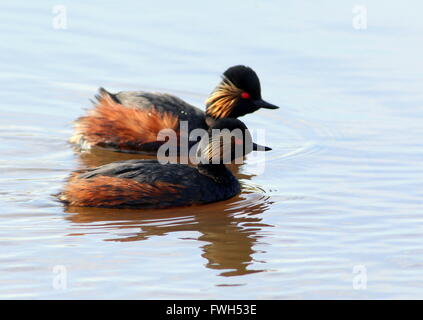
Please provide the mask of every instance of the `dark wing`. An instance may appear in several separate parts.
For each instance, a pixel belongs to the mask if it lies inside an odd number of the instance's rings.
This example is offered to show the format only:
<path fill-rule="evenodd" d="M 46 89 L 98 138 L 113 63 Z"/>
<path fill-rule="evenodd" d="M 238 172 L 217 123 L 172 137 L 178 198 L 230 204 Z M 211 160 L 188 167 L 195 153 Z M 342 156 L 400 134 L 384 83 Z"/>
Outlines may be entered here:
<path fill-rule="evenodd" d="M 89 169 L 80 175 L 79 178 L 88 179 L 97 176 L 107 176 L 126 179 L 133 179 L 139 182 L 146 183 L 164 182 L 169 183 L 173 183 L 183 185 L 192 185 L 201 175 L 196 168 L 181 164 L 162 164 L 155 160 L 127 160 L 110 163 L 96 168 Z"/>
<path fill-rule="evenodd" d="M 199 128 L 207 130 L 208 127 L 205 121 L 205 114 L 202 110 L 187 103 L 183 100 L 173 95 L 162 93 L 139 91 L 123 91 L 114 95 L 114 97 L 120 104 L 133 107 L 144 110 L 156 110 L 160 113 L 166 113 L 178 117 L 180 121 L 187 121 L 188 127 L 188 131 Z"/>
<path fill-rule="evenodd" d="M 126 106 L 131 106 L 142 109 L 149 109 L 153 108 L 162 113 L 167 112 L 179 117 L 180 120 L 199 121 L 200 123 L 195 127 L 204 127 L 205 114 L 202 110 L 187 103 L 183 100 L 173 95 L 161 93 L 138 91 L 123 91 L 113 95 L 114 99 L 119 103 Z"/>

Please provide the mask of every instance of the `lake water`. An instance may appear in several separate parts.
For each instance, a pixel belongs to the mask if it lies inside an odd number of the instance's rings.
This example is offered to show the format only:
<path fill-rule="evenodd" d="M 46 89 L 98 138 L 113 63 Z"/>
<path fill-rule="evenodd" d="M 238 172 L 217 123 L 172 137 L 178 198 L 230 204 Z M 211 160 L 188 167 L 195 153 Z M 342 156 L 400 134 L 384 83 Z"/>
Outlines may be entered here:
<path fill-rule="evenodd" d="M 247 0 L 243 1 L 162 1 L 158 2 L 120 1 L 113 4 L 101 1 L 40 1 L 4 1 L 0 6 L 0 77 L 1 81 L 0 124 L 0 298 L 57 299 L 317 299 L 423 298 L 423 36 L 422 3 L 418 1 L 363 1 L 358 4 L 354 1 L 284 1 Z M 83 114 L 100 85 L 111 91 L 140 89 L 173 93 L 200 108 L 226 68 L 236 64 L 248 64 L 259 73 L 264 98 L 281 107 L 278 111 L 264 110 L 241 118 L 252 129 L 266 129 L 266 144 L 273 148 L 262 163 L 248 157 L 245 164 L 233 168 L 243 185 L 243 192 L 235 198 L 219 203 L 189 208 L 145 211 L 66 208 L 54 198 L 72 170 L 136 156 L 101 151 L 79 154 L 66 141 L 72 133 L 72 120 Z M 367 14 L 367 27 L 362 24 L 365 10 Z"/>

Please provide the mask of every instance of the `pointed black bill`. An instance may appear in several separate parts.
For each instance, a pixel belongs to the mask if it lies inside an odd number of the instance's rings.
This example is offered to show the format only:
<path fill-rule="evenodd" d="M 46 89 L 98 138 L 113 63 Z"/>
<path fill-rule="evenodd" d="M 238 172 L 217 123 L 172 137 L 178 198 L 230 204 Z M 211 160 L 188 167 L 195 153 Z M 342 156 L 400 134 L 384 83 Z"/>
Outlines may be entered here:
<path fill-rule="evenodd" d="M 255 151 L 268 151 L 273 150 L 270 147 L 259 145 L 253 142 L 252 145 L 252 150 Z"/>
<path fill-rule="evenodd" d="M 279 107 L 275 105 L 269 103 L 261 99 L 255 101 L 255 105 L 260 108 L 271 109 L 279 109 Z"/>

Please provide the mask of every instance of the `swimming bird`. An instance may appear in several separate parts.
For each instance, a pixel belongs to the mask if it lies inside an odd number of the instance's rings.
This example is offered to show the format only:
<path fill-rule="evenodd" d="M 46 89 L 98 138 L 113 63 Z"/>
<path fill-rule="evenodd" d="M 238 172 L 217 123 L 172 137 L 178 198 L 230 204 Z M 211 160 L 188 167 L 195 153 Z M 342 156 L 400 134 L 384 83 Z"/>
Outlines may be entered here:
<path fill-rule="evenodd" d="M 222 79 L 206 100 L 206 112 L 201 110 L 170 94 L 139 91 L 124 91 L 113 94 L 104 89 L 100 88 L 92 109 L 85 115 L 76 120 L 74 124 L 75 132 L 69 141 L 83 149 L 89 149 L 93 147 L 107 148 L 115 151 L 135 153 L 155 153 L 164 142 L 156 140 L 160 131 L 166 129 L 172 129 L 179 137 L 183 135 L 187 136 L 195 129 L 208 129 L 211 119 L 237 118 L 262 108 L 271 109 L 278 109 L 278 107 L 263 100 L 261 94 L 260 81 L 255 71 L 248 66 L 238 65 L 229 68 L 222 74 Z M 198 142 L 198 141 L 189 141 L 189 148 Z M 182 121 L 186 121 L 186 129 L 180 125 Z"/>
<path fill-rule="evenodd" d="M 210 203 L 231 198 L 240 192 L 240 183 L 225 165 L 249 153 L 253 150 L 264 151 L 272 150 L 270 148 L 258 145 L 252 142 L 251 136 L 245 124 L 237 119 L 217 119 L 210 128 L 207 136 L 203 136 L 197 151 L 198 163 L 196 167 L 177 163 L 162 164 L 156 160 L 129 160 L 115 162 L 97 167 L 76 172 L 70 178 L 59 197 L 62 202 L 72 206 L 119 208 L 161 208 Z"/>

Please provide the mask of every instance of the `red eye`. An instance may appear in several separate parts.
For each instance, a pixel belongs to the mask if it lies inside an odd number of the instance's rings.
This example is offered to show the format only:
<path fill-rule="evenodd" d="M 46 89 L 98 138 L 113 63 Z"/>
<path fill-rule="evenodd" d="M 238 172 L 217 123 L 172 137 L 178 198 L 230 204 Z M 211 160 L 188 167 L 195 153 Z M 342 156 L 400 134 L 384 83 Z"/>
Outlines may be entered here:
<path fill-rule="evenodd" d="M 241 95 L 242 98 L 245 99 L 249 99 L 250 98 L 250 94 L 246 92 L 242 92 Z"/>

